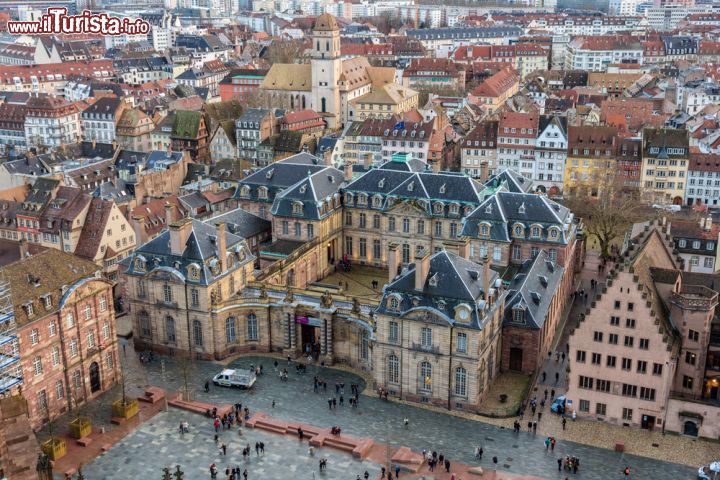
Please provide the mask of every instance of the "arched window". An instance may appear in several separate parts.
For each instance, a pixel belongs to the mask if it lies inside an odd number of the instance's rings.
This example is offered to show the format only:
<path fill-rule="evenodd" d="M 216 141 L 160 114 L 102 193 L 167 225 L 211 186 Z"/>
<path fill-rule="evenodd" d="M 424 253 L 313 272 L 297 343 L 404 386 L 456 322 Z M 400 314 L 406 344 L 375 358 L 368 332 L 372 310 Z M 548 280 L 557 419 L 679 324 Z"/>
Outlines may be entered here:
<path fill-rule="evenodd" d="M 302 99 L 302 109 L 306 109 L 306 103 L 305 96 L 303 96 Z"/>
<path fill-rule="evenodd" d="M 139 312 L 138 317 L 141 336 L 147 337 L 151 337 L 151 328 L 149 316 L 147 312 L 143 310 Z"/>
<path fill-rule="evenodd" d="M 324 113 L 326 112 L 326 99 L 324 96 L 321 100 L 321 112 Z"/>
<path fill-rule="evenodd" d="M 432 367 L 430 363 L 424 360 L 420 365 L 420 390 L 425 391 L 432 391 Z"/>
<path fill-rule="evenodd" d="M 247 340 L 255 341 L 259 340 L 258 325 L 256 316 L 253 312 L 247 315 Z"/>
<path fill-rule="evenodd" d="M 174 343 L 176 340 L 175 327 L 175 323 L 173 317 L 167 316 L 165 320 L 166 341 L 169 342 Z"/>
<path fill-rule="evenodd" d="M 388 358 L 388 382 L 393 383 L 399 383 L 399 360 L 397 356 L 392 353 Z"/>
<path fill-rule="evenodd" d="M 237 341 L 236 332 L 236 318 L 231 316 L 226 319 L 225 323 L 226 343 L 233 343 Z"/>
<path fill-rule="evenodd" d="M 193 320 L 193 330 L 194 346 L 203 346 L 203 335 L 201 322 L 198 320 Z"/>
<path fill-rule="evenodd" d="M 455 395 L 460 396 L 467 396 L 467 372 L 461 365 L 455 369 Z"/>

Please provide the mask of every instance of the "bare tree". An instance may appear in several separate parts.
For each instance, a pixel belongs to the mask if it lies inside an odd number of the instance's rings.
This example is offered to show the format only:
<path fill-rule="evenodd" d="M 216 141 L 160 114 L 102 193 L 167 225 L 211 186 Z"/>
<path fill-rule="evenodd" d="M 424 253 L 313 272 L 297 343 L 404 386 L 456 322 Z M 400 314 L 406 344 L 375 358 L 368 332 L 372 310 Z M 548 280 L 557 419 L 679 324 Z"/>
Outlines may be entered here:
<path fill-rule="evenodd" d="M 271 64 L 278 63 L 282 64 L 293 63 L 297 63 L 302 57 L 305 46 L 304 42 L 296 40 L 281 40 L 279 41 L 274 41 L 268 48 L 266 60 Z"/>
<path fill-rule="evenodd" d="M 642 206 L 635 195 L 629 194 L 624 188 L 622 178 L 613 171 L 612 173 L 608 171 L 598 176 L 601 180 L 593 182 L 591 186 L 577 187 L 564 193 L 565 204 L 574 214 L 582 219 L 586 232 L 597 239 L 600 249 L 601 258 L 606 258 L 610 257 L 610 247 L 613 241 L 623 235 L 628 228 L 642 217 Z"/>
<path fill-rule="evenodd" d="M 195 369 L 194 360 L 191 353 L 190 355 L 184 355 L 178 358 L 178 362 L 183 384 L 184 401 L 192 401 L 192 393 L 191 382 Z"/>

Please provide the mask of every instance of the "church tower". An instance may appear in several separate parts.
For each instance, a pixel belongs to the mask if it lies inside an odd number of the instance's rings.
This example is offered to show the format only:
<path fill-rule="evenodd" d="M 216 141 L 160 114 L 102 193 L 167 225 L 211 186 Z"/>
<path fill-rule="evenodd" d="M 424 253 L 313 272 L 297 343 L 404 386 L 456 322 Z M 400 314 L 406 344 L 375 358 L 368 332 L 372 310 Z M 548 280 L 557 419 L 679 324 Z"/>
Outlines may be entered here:
<path fill-rule="evenodd" d="M 313 50 L 311 63 L 312 85 L 312 108 L 324 118 L 330 129 L 340 129 L 341 107 L 341 100 L 339 83 L 342 72 L 340 37 L 340 30 L 336 19 L 328 13 L 320 15 L 317 19 L 313 29 Z"/>

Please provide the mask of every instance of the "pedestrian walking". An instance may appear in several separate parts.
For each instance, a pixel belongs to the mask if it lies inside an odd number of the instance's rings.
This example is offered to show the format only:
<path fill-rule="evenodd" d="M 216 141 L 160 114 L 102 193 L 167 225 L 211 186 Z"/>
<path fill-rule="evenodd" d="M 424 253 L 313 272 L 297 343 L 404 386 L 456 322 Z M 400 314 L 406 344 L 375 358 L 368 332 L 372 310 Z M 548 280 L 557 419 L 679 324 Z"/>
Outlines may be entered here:
<path fill-rule="evenodd" d="M 562 458 L 558 458 L 557 461 L 558 467 L 558 471 L 562 471 Z"/>
<path fill-rule="evenodd" d="M 542 416 L 542 412 L 538 412 L 538 422 L 540 421 Z"/>
<path fill-rule="evenodd" d="M 537 422 L 533 422 L 533 433 L 536 434 L 537 430 Z"/>
<path fill-rule="evenodd" d="M 397 479 L 399 478 L 400 470 L 400 466 L 398 465 L 396 465 L 395 470 L 395 478 Z"/>
<path fill-rule="evenodd" d="M 544 397 L 546 401 L 548 397 L 548 391 L 546 388 L 544 391 Z M 545 372 L 543 372 L 543 379 L 544 381 L 544 376 Z"/>
<path fill-rule="evenodd" d="M 553 400 L 555 396 L 555 390 L 553 389 L 551 389 L 551 393 L 550 396 Z"/>
<path fill-rule="evenodd" d="M 227 446 L 223 443 L 221 446 L 222 454 L 225 455 L 226 455 Z"/>
<path fill-rule="evenodd" d="M 564 362 L 566 357 L 566 355 L 564 351 L 561 355 L 562 362 Z"/>
<path fill-rule="evenodd" d="M 559 372 L 556 372 L 555 375 L 555 383 L 557 384 L 559 381 Z"/>
<path fill-rule="evenodd" d="M 449 473 L 450 471 L 450 461 L 446 458 L 444 462 L 445 467 L 446 471 L 446 473 Z"/>
<path fill-rule="evenodd" d="M 275 404 L 275 400 L 273 400 L 272 403 L 271 407 L 274 408 L 275 408 L 276 402 Z"/>
<path fill-rule="evenodd" d="M 563 417 L 562 422 L 562 427 L 563 431 L 566 430 L 566 418 Z"/>
<path fill-rule="evenodd" d="M 497 469 L 498 460 L 497 456 L 493 456 L 492 460 L 494 465 L 494 468 Z"/>

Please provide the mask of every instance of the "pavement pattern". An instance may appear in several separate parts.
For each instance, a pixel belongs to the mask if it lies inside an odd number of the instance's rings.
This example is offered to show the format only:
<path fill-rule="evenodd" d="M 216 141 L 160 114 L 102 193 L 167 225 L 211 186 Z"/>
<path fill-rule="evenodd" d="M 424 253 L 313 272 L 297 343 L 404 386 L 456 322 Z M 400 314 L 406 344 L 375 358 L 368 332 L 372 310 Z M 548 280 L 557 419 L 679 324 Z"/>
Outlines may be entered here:
<path fill-rule="evenodd" d="M 275 417 L 325 427 L 338 425 L 349 435 L 372 438 L 377 443 L 389 442 L 392 447 L 406 446 L 416 451 L 435 450 L 458 462 L 492 468 L 492 456 L 498 456 L 498 470 L 521 475 L 535 475 L 550 479 L 564 479 L 568 473 L 557 471 L 557 459 L 569 455 L 580 458 L 581 470 L 571 478 L 595 480 L 610 480 L 624 478 L 621 472 L 625 466 L 631 466 L 634 479 L 673 480 L 696 479 L 694 468 L 558 439 L 554 452 L 545 451 L 542 434 L 534 435 L 525 429 L 518 435 L 509 429 L 425 409 L 362 395 L 357 409 L 350 407 L 347 402 L 352 382 L 364 387 L 362 378 L 352 373 L 315 365 L 309 366 L 304 374 L 295 373 L 295 362 L 279 361 L 279 369 L 288 368 L 288 381 L 281 381 L 274 370 L 272 357 L 245 357 L 229 364 L 230 368 L 262 365 L 264 373 L 251 391 L 243 391 L 212 386 L 208 394 L 203 391 L 204 382 L 222 369 L 223 365 L 213 362 L 193 362 L 194 399 L 217 404 L 240 402 L 252 411 L 264 411 Z M 147 376 L 149 383 L 173 390 L 182 390 L 182 376 L 173 358 L 161 358 L 149 364 Z M 344 383 L 345 405 L 332 410 L 328 409 L 328 397 L 341 397 L 335 393 L 335 383 Z M 313 378 L 315 374 L 327 383 L 327 391 L 313 392 Z M 485 453 L 480 463 L 474 459 L 475 446 L 482 446 Z M 406 417 L 410 419 L 409 428 L 403 428 L 403 421 Z M 327 477 L 355 479 L 355 474 L 333 477 Z M 551 420 L 549 411 L 543 418 L 543 422 Z M 202 465 L 205 469 L 209 464 L 206 460 Z"/>
<path fill-rule="evenodd" d="M 302 442 L 289 436 L 279 435 L 255 429 L 244 428 L 241 437 L 235 429 L 220 431 L 217 445 L 214 440 L 215 433 L 210 420 L 198 415 L 171 408 L 167 413 L 160 413 L 116 444 L 106 453 L 83 468 L 83 475 L 89 479 L 125 480 L 130 479 L 146 480 L 162 478 L 164 467 L 169 467 L 172 473 L 178 464 L 185 474 L 184 480 L 210 479 L 209 467 L 214 462 L 218 469 L 218 479 L 225 479 L 225 469 L 236 467 L 248 471 L 248 479 L 278 480 L 295 479 L 301 480 L 328 479 L 344 479 L 353 480 L 367 470 L 372 478 L 377 478 L 380 467 L 372 462 L 356 460 L 349 454 L 330 448 L 318 448 L 310 457 L 307 441 Z M 187 420 L 190 432 L 180 435 L 179 423 Z M 320 473 L 318 462 L 321 457 L 327 458 L 327 469 Z M 264 442 L 265 452 L 257 455 L 255 449 L 255 442 Z M 251 455 L 244 461 L 241 451 L 246 445 L 250 445 Z M 223 442 L 227 447 L 227 455 L 223 455 L 219 447 Z"/>

